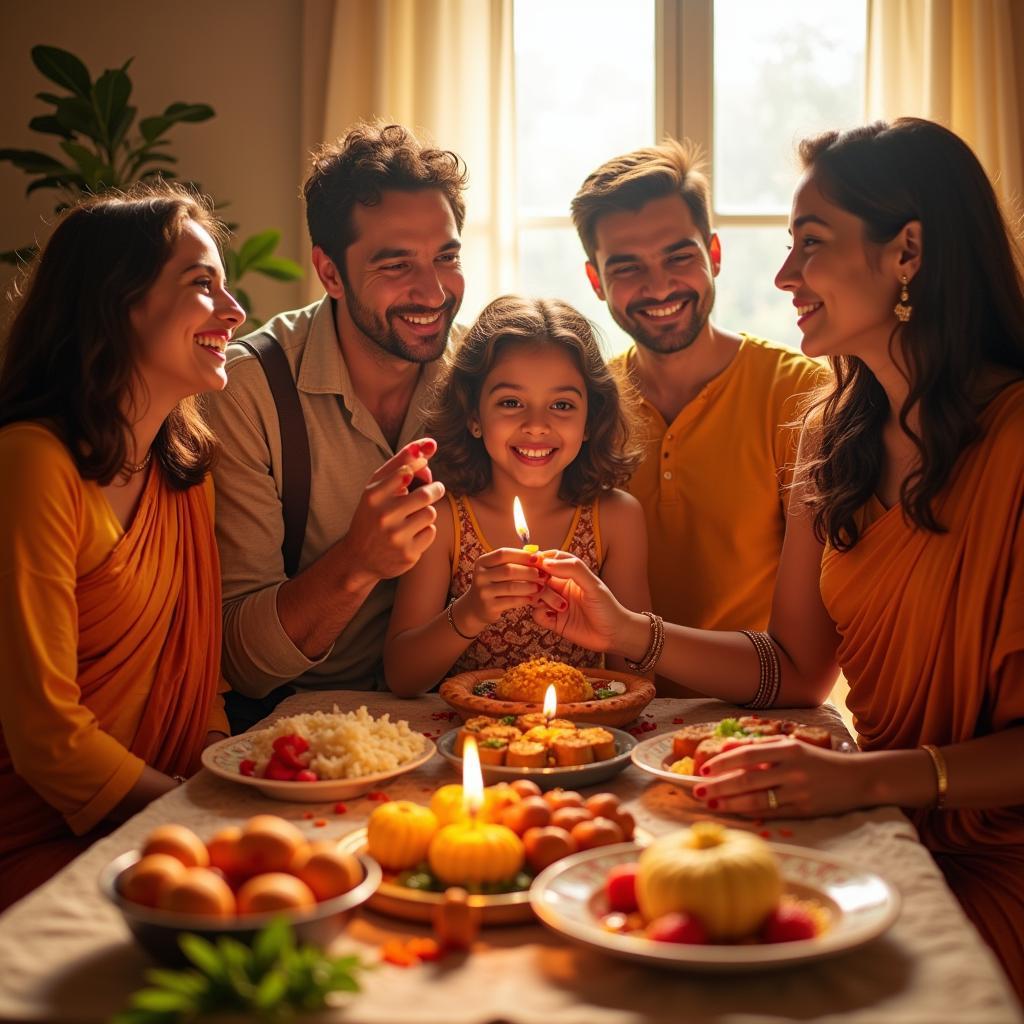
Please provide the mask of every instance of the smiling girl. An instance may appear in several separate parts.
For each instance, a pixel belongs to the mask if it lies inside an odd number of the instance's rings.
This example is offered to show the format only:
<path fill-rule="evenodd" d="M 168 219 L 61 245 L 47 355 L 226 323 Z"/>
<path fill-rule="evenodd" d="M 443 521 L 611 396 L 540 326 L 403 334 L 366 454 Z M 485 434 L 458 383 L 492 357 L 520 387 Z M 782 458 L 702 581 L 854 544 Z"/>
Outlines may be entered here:
<path fill-rule="evenodd" d="M 0 702 L 0 910 L 52 875 L 113 823 L 126 819 L 195 770 L 202 748 L 226 732 L 220 690 L 220 580 L 209 469 L 216 447 L 193 396 L 225 387 L 225 345 L 245 314 L 227 291 L 218 244 L 225 234 L 209 207 L 183 189 L 161 185 L 135 188 L 124 196 L 91 199 L 66 213 L 40 256 L 9 332 L 0 380 L 0 473 L 6 490 L 0 513 L 0 663 L 5 671 Z"/>
<path fill-rule="evenodd" d="M 446 674 L 480 668 L 502 668 L 544 655 L 582 667 L 599 667 L 602 657 L 533 623 L 532 609 L 544 584 L 537 557 L 522 550 L 513 519 L 513 498 L 521 498 L 532 541 L 544 549 L 561 549 L 577 555 L 602 578 L 627 608 L 648 607 L 645 518 L 637 501 L 615 487 L 626 480 L 639 459 L 631 441 L 631 413 L 605 363 L 589 322 L 564 302 L 505 296 L 490 303 L 453 354 L 442 376 L 426 428 L 439 442 L 433 472 L 445 483 L 449 497 L 438 506 L 437 539 L 400 582 L 383 657 L 388 684 L 398 695 L 411 696 L 435 686 Z"/>

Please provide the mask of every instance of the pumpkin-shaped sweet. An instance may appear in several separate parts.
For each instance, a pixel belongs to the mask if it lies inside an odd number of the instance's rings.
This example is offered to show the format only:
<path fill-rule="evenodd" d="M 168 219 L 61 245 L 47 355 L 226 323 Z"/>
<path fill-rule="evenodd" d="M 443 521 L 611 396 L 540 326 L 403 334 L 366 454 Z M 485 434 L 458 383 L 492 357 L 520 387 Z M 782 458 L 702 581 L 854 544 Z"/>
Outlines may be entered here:
<path fill-rule="evenodd" d="M 782 891 L 782 880 L 778 864 L 768 844 L 758 837 L 744 831 L 727 829 L 713 822 L 700 822 L 691 827 L 664 837 L 651 844 L 640 856 L 637 880 L 637 894 L 640 911 L 647 922 L 669 912 L 686 912 L 699 918 L 712 941 L 732 941 L 752 934 L 778 904 Z"/>
<path fill-rule="evenodd" d="M 524 859 L 523 843 L 517 835 L 506 826 L 471 821 L 452 824 L 440 829 L 430 844 L 429 851 L 430 867 L 439 880 L 446 885 L 475 886 L 512 879 L 521 869 Z"/>
<path fill-rule="evenodd" d="M 428 848 L 438 829 L 438 820 L 431 810 L 409 801 L 393 801 L 382 805 L 374 810 L 369 819 L 367 829 L 367 851 L 384 868 L 391 871 L 401 871 L 415 866 L 426 858 Z"/>
<path fill-rule="evenodd" d="M 462 784 L 453 783 L 439 787 L 432 795 L 430 801 L 430 808 L 441 827 L 467 818 L 468 816 L 465 810 Z"/>

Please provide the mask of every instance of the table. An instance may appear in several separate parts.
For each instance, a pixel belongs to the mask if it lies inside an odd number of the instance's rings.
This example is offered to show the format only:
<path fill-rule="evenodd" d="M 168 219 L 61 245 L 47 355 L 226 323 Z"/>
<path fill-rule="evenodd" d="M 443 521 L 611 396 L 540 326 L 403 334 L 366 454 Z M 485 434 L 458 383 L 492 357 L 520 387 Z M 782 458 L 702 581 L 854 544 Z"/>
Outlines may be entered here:
<path fill-rule="evenodd" d="M 406 969 L 384 965 L 362 977 L 363 990 L 339 1008 L 309 1019 L 361 1024 L 680 1024 L 685 1021 L 754 1024 L 796 1020 L 849 1024 L 1022 1024 L 1024 1016 L 996 961 L 971 926 L 906 818 L 892 807 L 813 820 L 771 823 L 771 838 L 825 850 L 879 871 L 902 892 L 902 914 L 889 933 L 867 946 L 832 960 L 780 971 L 720 976 L 663 972 L 617 960 L 571 944 L 539 925 L 485 929 L 471 955 Z M 315 838 L 337 837 L 362 826 L 376 804 L 363 798 L 349 802 L 345 815 L 334 814 L 333 806 L 279 803 L 205 772 L 157 801 L 95 845 L 46 884 L 0 917 L 0 1020 L 98 1022 L 125 1006 L 151 962 L 134 944 L 116 909 L 107 904 L 96 887 L 97 874 L 110 859 L 136 846 L 155 825 L 176 820 L 204 835 L 262 812 L 280 813 Z M 632 766 L 601 788 L 616 791 L 646 830 L 659 835 L 704 814 L 679 788 L 656 781 Z M 414 727 L 434 735 L 452 726 L 436 696 L 406 701 L 381 693 L 317 692 L 296 695 L 280 706 L 278 715 L 366 704 L 372 713 L 407 718 Z M 332 950 L 379 960 L 379 945 L 389 938 L 421 933 L 423 927 L 359 910 Z M 734 710 L 716 701 L 658 699 L 640 720 L 669 730 L 680 716 L 688 723 L 720 719 Z M 386 787 L 390 797 L 425 802 L 434 786 L 457 778 L 440 756 Z M 835 709 L 827 707 L 789 715 L 846 735 Z M 307 812 L 328 822 L 317 828 Z"/>

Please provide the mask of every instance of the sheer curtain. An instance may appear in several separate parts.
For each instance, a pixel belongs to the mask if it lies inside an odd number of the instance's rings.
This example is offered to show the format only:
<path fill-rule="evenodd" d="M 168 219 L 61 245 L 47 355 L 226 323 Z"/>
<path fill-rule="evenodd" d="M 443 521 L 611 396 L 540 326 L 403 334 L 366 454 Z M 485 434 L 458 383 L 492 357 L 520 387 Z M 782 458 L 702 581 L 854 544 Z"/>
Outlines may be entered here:
<path fill-rule="evenodd" d="M 1013 0 L 869 0 L 867 110 L 869 117 L 891 119 L 901 115 L 921 116 L 940 122 L 967 140 L 986 168 L 1009 217 L 1018 218 L 1024 210 L 1024 126 L 1022 120 L 1021 82 L 1016 78 L 1014 50 L 1024 31 L 1024 15 L 1013 10 Z"/>
<path fill-rule="evenodd" d="M 456 151 L 468 165 L 467 219 L 463 235 L 467 288 L 460 321 L 466 322 L 490 299 L 513 286 L 516 265 L 514 84 L 512 0 L 305 0 L 302 144 L 303 178 L 310 149 L 320 141 L 337 137 L 356 119 L 378 116 L 424 131 L 440 147 Z M 318 294 L 313 277 L 311 298 Z"/>

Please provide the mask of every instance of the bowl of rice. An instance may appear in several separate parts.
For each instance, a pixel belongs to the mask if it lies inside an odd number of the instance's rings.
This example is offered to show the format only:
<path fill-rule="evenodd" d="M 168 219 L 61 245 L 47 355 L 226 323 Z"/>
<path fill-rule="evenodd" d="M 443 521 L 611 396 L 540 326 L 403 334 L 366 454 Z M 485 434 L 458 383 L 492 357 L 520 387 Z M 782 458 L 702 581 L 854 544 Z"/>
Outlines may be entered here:
<path fill-rule="evenodd" d="M 332 712 L 319 711 L 280 718 L 266 728 L 225 739 L 206 748 L 202 755 L 202 765 L 217 776 L 251 787 L 274 799 L 309 803 L 348 799 L 360 796 L 388 781 L 426 763 L 436 753 L 434 743 L 403 720 L 392 721 L 387 713 L 375 719 L 364 705 L 352 712 L 340 712 L 336 705 Z M 301 756 L 308 770 L 316 776 L 316 781 L 270 779 L 264 775 L 274 755 L 275 741 L 300 736 L 308 747 Z"/>

